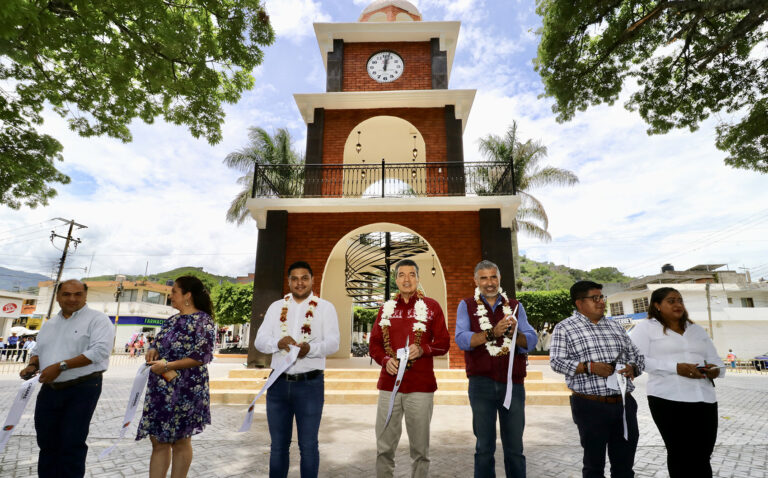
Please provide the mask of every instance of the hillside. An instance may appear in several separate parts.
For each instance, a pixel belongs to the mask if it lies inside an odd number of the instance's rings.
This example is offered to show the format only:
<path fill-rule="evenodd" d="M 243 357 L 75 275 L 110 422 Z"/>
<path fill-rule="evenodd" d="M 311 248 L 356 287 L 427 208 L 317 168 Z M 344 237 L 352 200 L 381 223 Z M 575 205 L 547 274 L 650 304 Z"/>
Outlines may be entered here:
<path fill-rule="evenodd" d="M 546 290 L 567 289 L 578 280 L 590 280 L 600 283 L 627 283 L 634 278 L 625 275 L 614 267 L 601 267 L 586 271 L 578 269 L 574 269 L 561 265 L 556 265 L 550 262 L 539 262 L 526 258 L 524 255 L 521 259 L 521 277 L 517 279 L 518 284 L 522 281 L 522 290 L 528 291 L 539 290 Z"/>
<path fill-rule="evenodd" d="M 169 271 L 148 275 L 150 276 L 124 274 L 127 280 L 133 281 L 140 280 L 146 280 L 159 283 L 165 283 L 183 275 L 193 275 L 200 278 L 208 287 L 209 289 L 218 284 L 224 282 L 236 283 L 235 277 L 222 276 L 209 273 L 204 271 L 202 267 L 181 267 Z M 99 281 L 114 280 L 115 275 L 101 275 L 103 276 L 87 277 L 82 280 Z"/>
<path fill-rule="evenodd" d="M 0 290 L 14 291 L 19 290 L 24 291 L 31 288 L 37 288 L 38 282 L 43 281 L 50 280 L 50 277 L 40 274 L 21 271 L 0 267 Z"/>

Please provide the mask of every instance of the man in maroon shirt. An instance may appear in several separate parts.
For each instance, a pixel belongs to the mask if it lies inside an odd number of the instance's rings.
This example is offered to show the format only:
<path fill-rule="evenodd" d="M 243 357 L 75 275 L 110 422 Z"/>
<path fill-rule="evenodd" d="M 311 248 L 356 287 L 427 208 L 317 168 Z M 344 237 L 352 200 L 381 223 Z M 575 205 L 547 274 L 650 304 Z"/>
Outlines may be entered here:
<path fill-rule="evenodd" d="M 412 477 L 427 477 L 429 467 L 429 437 L 434 393 L 437 388 L 433 367 L 433 357 L 447 354 L 450 340 L 442 310 L 438 302 L 419 293 L 419 269 L 414 261 L 406 259 L 398 262 L 395 267 L 396 283 L 399 291 L 395 298 L 385 303 L 380 310 L 372 330 L 370 340 L 370 355 L 382 368 L 377 387 L 380 391 L 379 395 L 376 424 L 377 448 L 376 470 L 378 478 L 392 478 L 394 471 L 394 456 L 402 431 L 402 420 L 404 415 L 410 446 L 410 454 L 412 458 Z M 409 343 L 408 365 L 395 398 L 390 421 L 386 423 L 390 399 L 398 372 L 399 362 L 396 355 L 398 349 L 405 347 Z"/>

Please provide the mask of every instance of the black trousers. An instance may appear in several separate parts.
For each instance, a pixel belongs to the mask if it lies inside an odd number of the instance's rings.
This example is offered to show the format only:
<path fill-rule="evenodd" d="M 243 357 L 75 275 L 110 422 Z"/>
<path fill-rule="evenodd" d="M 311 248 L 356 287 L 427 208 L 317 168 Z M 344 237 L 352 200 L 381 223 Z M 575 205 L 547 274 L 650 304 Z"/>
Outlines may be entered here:
<path fill-rule="evenodd" d="M 34 419 L 39 449 L 38 474 L 39 478 L 82 478 L 85 473 L 85 464 L 88 448 L 85 442 L 88 435 L 91 420 L 102 389 L 102 375 L 62 390 L 55 390 L 44 384 L 38 393 Z"/>
<path fill-rule="evenodd" d="M 710 460 L 716 440 L 718 423 L 717 403 L 691 402 L 682 402 L 663 399 L 648 395 L 648 401 L 651 414 L 664 441 L 667 451 L 667 466 L 670 478 L 712 478 Z"/>
<path fill-rule="evenodd" d="M 578 428 L 581 442 L 584 452 L 582 474 L 583 478 L 604 478 L 606 447 L 611 466 L 611 474 L 612 478 L 634 477 L 633 466 L 636 449 L 639 437 L 637 418 L 637 402 L 628 394 L 626 398 L 626 414 L 628 434 L 628 441 L 623 438 L 623 410 L 622 403 L 603 403 L 572 395 L 570 400 L 573 419 Z"/>

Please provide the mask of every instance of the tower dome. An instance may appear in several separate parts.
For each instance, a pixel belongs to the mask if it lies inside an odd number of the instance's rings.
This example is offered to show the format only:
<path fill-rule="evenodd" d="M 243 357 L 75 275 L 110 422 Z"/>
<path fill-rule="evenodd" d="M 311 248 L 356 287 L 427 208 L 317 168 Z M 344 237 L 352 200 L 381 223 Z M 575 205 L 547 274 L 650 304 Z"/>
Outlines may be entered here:
<path fill-rule="evenodd" d="M 360 22 L 389 22 L 412 21 L 421 21 L 422 19 L 420 12 L 412 3 L 406 0 L 375 0 L 367 7 L 363 11 L 358 20 Z"/>

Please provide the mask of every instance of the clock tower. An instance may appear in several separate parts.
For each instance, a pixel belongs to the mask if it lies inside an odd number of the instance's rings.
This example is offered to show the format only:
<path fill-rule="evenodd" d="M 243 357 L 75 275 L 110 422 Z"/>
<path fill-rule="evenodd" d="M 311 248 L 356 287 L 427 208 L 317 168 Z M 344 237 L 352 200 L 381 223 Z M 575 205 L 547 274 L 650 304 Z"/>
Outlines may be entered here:
<path fill-rule="evenodd" d="M 293 95 L 307 129 L 305 163 L 297 167 L 257 165 L 249 208 L 259 227 L 251 337 L 255 336 L 268 306 L 287 292 L 286 267 L 297 260 L 309 261 L 315 272 L 315 292 L 335 305 L 340 320 L 341 342 L 338 357 L 349 357 L 352 342 L 362 341 L 362 332 L 370 332 L 370 325 L 353 319 L 356 308 L 375 308 L 395 292 L 390 289 L 390 270 L 396 261 L 407 257 L 418 262 L 423 291 L 442 305 L 451 337 L 455 331 L 456 310 L 460 301 L 474 293 L 473 266 L 482 259 L 492 260 L 502 268 L 502 286 L 513 295 L 514 285 L 510 227 L 520 200 L 512 191 L 513 172 L 510 163 L 464 162 L 462 137 L 475 95 L 475 89 L 448 89 L 460 25 L 457 21 L 424 22 L 418 9 L 406 0 L 376 0 L 363 10 L 357 22 L 313 24 L 326 74 L 326 93 Z M 463 368 L 463 354 L 453 342 L 445 366 Z M 263 366 L 265 359 L 250 345 L 248 366 Z"/>

